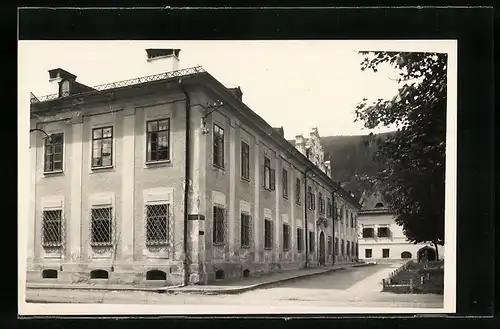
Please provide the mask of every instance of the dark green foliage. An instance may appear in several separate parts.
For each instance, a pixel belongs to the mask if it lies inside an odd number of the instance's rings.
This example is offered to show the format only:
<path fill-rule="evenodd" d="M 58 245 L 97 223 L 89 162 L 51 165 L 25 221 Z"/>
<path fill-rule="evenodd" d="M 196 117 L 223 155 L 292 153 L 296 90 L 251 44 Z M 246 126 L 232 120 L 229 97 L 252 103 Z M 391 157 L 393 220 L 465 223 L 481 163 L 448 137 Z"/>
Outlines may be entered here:
<path fill-rule="evenodd" d="M 371 129 L 376 127 L 397 124 L 400 128 L 395 132 L 388 135 L 382 140 L 372 135 L 369 143 L 378 145 L 373 159 L 384 167 L 374 175 L 368 173 L 359 180 L 371 186 L 376 185 L 388 199 L 389 205 L 396 215 L 396 223 L 401 225 L 406 236 L 411 242 L 431 242 L 444 245 L 445 154 L 446 136 L 446 71 L 447 55 L 432 53 L 402 53 L 374 52 L 366 53 L 367 57 L 361 64 L 361 70 L 371 69 L 375 71 L 380 63 L 389 63 L 401 70 L 400 77 L 402 85 L 397 95 L 389 101 L 381 99 L 369 104 L 365 98 L 358 106 L 356 112 L 357 120 L 363 121 L 366 127 Z"/>

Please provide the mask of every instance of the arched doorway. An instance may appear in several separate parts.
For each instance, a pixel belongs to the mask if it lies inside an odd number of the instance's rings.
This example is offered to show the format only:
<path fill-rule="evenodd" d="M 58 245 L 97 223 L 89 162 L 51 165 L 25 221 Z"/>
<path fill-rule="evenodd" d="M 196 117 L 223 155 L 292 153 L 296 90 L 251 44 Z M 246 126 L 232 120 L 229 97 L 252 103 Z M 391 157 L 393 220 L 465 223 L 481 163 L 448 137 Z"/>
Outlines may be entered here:
<path fill-rule="evenodd" d="M 426 261 L 435 261 L 436 259 L 436 253 L 434 249 L 428 246 L 422 247 L 424 248 L 419 249 L 417 256 L 417 261 L 419 262 Z"/>
<path fill-rule="evenodd" d="M 323 231 L 320 233 L 319 244 L 319 259 L 320 265 L 324 265 L 325 263 L 325 256 L 326 258 L 325 251 L 325 235 Z"/>
<path fill-rule="evenodd" d="M 412 256 L 411 252 L 407 251 L 405 251 L 401 253 L 401 258 L 404 259 L 408 259 L 412 258 Z"/>

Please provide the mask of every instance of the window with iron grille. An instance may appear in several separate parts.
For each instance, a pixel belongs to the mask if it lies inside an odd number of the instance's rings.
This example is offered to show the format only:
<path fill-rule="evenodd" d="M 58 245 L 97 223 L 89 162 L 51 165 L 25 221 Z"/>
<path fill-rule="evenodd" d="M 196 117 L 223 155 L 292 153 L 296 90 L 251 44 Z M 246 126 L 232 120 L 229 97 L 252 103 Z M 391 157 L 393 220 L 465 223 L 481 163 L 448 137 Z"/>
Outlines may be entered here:
<path fill-rule="evenodd" d="M 44 172 L 55 172 L 63 170 L 63 155 L 64 137 L 64 133 L 59 133 L 55 134 L 52 134 L 50 138 L 45 138 L 44 163 Z"/>
<path fill-rule="evenodd" d="M 218 125 L 214 123 L 213 134 L 213 165 L 220 168 L 224 168 L 224 129 Z"/>
<path fill-rule="evenodd" d="M 314 232 L 310 231 L 309 234 L 309 252 L 312 253 L 314 252 L 314 242 L 315 244 L 314 237 Z"/>
<path fill-rule="evenodd" d="M 365 258 L 371 258 L 372 256 L 372 249 L 365 249 Z"/>
<path fill-rule="evenodd" d="M 388 238 L 390 236 L 390 232 L 388 227 L 379 227 L 378 229 L 377 236 L 383 238 Z"/>
<path fill-rule="evenodd" d="M 155 205 L 146 205 L 146 245 L 164 245 L 168 243 L 168 239 L 169 211 L 169 204 L 159 204 Z"/>
<path fill-rule="evenodd" d="M 250 150 L 249 146 L 246 142 L 242 141 L 241 142 L 241 177 L 247 180 L 251 179 L 250 178 Z"/>
<path fill-rule="evenodd" d="M 272 241 L 273 243 L 272 234 L 273 234 L 272 230 L 273 224 L 271 220 L 269 219 L 265 219 L 264 234 L 264 248 L 267 249 L 272 249 Z"/>
<path fill-rule="evenodd" d="M 285 169 L 283 169 L 282 172 L 282 177 L 283 183 L 282 181 L 283 191 L 283 197 L 286 199 L 288 199 L 288 171 Z"/>
<path fill-rule="evenodd" d="M 283 239 L 283 250 L 287 251 L 290 247 L 290 228 L 288 224 L 284 223 L 283 226 L 283 233 L 282 231 Z"/>
<path fill-rule="evenodd" d="M 308 202 L 308 206 L 310 210 L 314 210 L 315 208 L 315 203 L 314 194 L 311 186 L 308 186 L 308 198 L 309 198 Z"/>
<path fill-rule="evenodd" d="M 170 160 L 170 120 L 168 117 L 167 119 L 155 120 L 148 121 L 146 125 L 147 127 L 147 156 L 146 161 L 149 162 L 167 161 Z"/>
<path fill-rule="evenodd" d="M 299 178 L 296 178 L 295 193 L 296 202 L 299 206 L 301 203 L 301 182 Z"/>
<path fill-rule="evenodd" d="M 325 206 L 323 197 L 321 191 L 318 196 L 319 204 L 319 212 L 320 214 L 324 214 L 325 212 Z"/>
<path fill-rule="evenodd" d="M 374 228 L 368 227 L 370 228 L 363 228 L 362 233 L 363 238 L 373 238 L 374 236 Z"/>
<path fill-rule="evenodd" d="M 111 166 L 112 164 L 113 135 L 113 127 L 105 127 L 101 128 L 94 128 L 92 131 L 92 167 L 94 168 L 106 166 Z"/>
<path fill-rule="evenodd" d="M 241 215 L 241 224 L 240 222 L 241 228 L 241 247 L 250 247 L 250 227 L 251 229 L 250 222 L 250 215 L 243 213 Z"/>
<path fill-rule="evenodd" d="M 264 157 L 264 179 L 263 183 L 265 188 L 269 190 L 275 190 L 275 170 L 271 168 L 271 163 L 269 158 L 268 157 Z"/>
<path fill-rule="evenodd" d="M 297 250 L 298 252 L 302 252 L 304 249 L 304 232 L 302 228 L 297 228 Z"/>
<path fill-rule="evenodd" d="M 62 220 L 62 210 L 58 209 L 59 210 L 47 210 L 43 211 L 42 220 L 43 218 L 43 229 L 42 240 L 43 246 L 48 247 L 57 247 L 62 246 L 63 241 Z"/>
<path fill-rule="evenodd" d="M 213 244 L 221 245 L 225 243 L 225 209 L 221 207 L 215 206 L 213 208 Z"/>
<path fill-rule="evenodd" d="M 91 244 L 95 246 L 107 246 L 112 244 L 112 210 L 111 206 L 106 208 L 93 208 L 91 211 Z"/>
<path fill-rule="evenodd" d="M 327 206 L 326 204 L 327 210 L 327 217 L 331 217 L 332 215 L 332 206 L 330 198 L 327 198 Z"/>
<path fill-rule="evenodd" d="M 339 253 L 339 242 L 338 238 L 335 238 L 335 246 L 334 244 L 335 251 L 335 255 L 338 255 Z"/>

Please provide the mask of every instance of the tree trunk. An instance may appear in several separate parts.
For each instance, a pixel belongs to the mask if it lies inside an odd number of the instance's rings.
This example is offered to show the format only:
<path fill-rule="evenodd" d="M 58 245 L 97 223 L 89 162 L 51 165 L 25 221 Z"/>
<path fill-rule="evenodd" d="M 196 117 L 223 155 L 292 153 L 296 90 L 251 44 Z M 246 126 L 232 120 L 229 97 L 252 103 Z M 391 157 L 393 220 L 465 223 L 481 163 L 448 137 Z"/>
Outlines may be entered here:
<path fill-rule="evenodd" d="M 439 255 L 438 246 L 436 241 L 433 241 L 433 243 L 435 247 L 436 257 L 436 261 L 439 261 Z"/>

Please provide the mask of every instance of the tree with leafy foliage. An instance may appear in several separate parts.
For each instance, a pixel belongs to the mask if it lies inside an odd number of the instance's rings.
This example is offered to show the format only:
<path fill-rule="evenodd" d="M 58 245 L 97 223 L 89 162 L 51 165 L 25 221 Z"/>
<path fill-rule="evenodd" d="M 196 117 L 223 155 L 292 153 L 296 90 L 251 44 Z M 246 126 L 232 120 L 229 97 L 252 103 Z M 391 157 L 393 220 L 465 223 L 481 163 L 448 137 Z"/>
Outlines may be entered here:
<path fill-rule="evenodd" d="M 361 64 L 361 70 L 372 70 L 376 73 L 381 64 L 388 64 L 397 69 L 399 73 L 398 81 L 401 86 L 394 98 L 387 100 L 382 99 L 369 103 L 365 97 L 356 108 L 356 121 L 363 121 L 366 128 L 372 129 L 381 126 L 398 126 L 397 131 L 380 140 L 373 134 L 368 143 L 376 142 L 378 147 L 374 157 L 375 162 L 384 163 L 384 168 L 372 177 L 362 177 L 360 181 L 368 182 L 382 192 L 395 216 L 396 223 L 401 226 L 408 240 L 414 243 L 431 242 L 435 247 L 439 259 L 437 245 L 444 245 L 445 167 L 446 121 L 447 82 L 446 78 L 447 66 L 447 54 L 433 53 L 382 52 L 361 52 L 364 58 Z"/>

